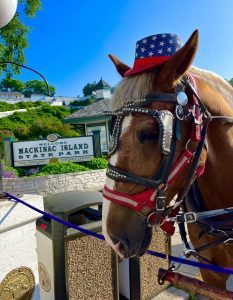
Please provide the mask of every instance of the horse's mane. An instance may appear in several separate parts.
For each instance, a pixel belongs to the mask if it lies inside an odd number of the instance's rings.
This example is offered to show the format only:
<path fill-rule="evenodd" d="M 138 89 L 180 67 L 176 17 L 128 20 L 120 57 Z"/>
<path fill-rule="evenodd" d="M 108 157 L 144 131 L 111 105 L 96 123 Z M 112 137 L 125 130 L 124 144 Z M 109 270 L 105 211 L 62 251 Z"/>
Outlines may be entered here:
<path fill-rule="evenodd" d="M 156 75 L 155 72 L 144 72 L 138 75 L 130 77 L 126 77 L 122 79 L 115 90 L 113 95 L 112 98 L 112 104 L 111 102 L 112 109 L 117 109 L 122 106 L 123 106 L 125 102 L 135 100 L 140 100 L 144 98 L 148 93 L 148 92 L 152 90 L 154 80 Z"/>
<path fill-rule="evenodd" d="M 154 71 L 148 71 L 132 77 L 127 77 L 122 79 L 115 90 L 112 99 L 112 104 L 111 102 L 112 109 L 116 109 L 124 105 L 125 102 L 133 100 L 140 100 L 144 98 L 152 89 L 155 78 L 158 72 Z M 218 75 L 212 72 L 195 67 L 192 66 L 189 70 L 191 73 L 207 82 L 212 87 L 220 93 L 231 107 L 233 107 L 233 88 L 228 82 Z"/>
<path fill-rule="evenodd" d="M 191 73 L 207 82 L 209 84 L 216 90 L 221 94 L 231 107 L 233 107 L 233 87 L 224 79 L 220 76 L 213 72 L 205 70 L 195 67 L 192 66 L 190 69 Z"/>

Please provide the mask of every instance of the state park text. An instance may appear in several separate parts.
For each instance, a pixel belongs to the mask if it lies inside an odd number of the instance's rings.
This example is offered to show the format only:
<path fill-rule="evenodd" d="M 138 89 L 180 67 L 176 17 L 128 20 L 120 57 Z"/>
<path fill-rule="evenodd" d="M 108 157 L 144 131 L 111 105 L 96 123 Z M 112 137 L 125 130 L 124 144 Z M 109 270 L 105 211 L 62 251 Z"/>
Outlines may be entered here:
<path fill-rule="evenodd" d="M 92 159 L 94 155 L 93 146 L 93 140 L 91 136 L 85 137 L 69 138 L 59 139 L 54 142 L 50 142 L 46 140 L 34 141 L 14 142 L 13 147 L 14 165 L 16 166 L 46 164 L 49 163 L 50 159 L 55 158 L 59 161 L 84 161 Z"/>

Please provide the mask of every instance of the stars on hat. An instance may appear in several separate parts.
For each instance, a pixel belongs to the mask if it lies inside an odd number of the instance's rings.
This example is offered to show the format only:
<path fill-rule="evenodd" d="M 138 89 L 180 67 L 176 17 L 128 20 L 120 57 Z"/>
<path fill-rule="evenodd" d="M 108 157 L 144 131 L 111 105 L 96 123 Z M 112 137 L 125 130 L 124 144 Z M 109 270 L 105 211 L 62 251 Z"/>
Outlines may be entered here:
<path fill-rule="evenodd" d="M 182 41 L 179 39 L 178 38 L 177 43 L 180 47 L 181 46 L 183 45 Z"/>
<path fill-rule="evenodd" d="M 136 59 L 144 58 L 149 57 L 170 56 L 177 52 L 182 46 L 182 41 L 178 38 L 179 37 L 175 34 L 163 33 L 165 34 L 158 34 L 146 37 L 136 42 Z"/>

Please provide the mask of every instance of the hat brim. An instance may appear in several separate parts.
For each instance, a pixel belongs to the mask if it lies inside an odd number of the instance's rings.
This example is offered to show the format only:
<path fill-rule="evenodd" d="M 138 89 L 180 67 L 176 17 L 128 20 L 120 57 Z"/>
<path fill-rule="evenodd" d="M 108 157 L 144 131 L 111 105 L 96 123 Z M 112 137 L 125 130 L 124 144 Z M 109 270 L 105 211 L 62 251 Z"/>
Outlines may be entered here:
<path fill-rule="evenodd" d="M 172 56 L 161 56 L 159 57 L 152 57 L 140 58 L 136 60 L 135 60 L 133 68 L 132 68 L 125 72 L 124 77 L 127 77 L 138 74 L 144 71 L 149 70 L 160 65 L 164 62 L 169 60 Z"/>

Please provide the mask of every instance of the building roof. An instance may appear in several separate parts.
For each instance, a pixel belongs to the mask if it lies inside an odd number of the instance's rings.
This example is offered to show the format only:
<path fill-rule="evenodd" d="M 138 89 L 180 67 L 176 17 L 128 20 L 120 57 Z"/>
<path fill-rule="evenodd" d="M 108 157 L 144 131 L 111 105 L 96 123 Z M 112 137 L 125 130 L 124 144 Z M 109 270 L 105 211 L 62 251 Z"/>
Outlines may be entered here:
<path fill-rule="evenodd" d="M 110 89 L 111 89 L 111 87 L 107 82 L 102 79 L 102 76 L 100 80 L 96 85 L 95 90 Z"/>
<path fill-rule="evenodd" d="M 102 100 L 93 102 L 92 104 L 88 105 L 77 111 L 76 111 L 69 116 L 64 119 L 64 123 L 70 123 L 69 121 L 76 119 L 76 122 L 79 118 L 79 120 L 86 119 L 84 120 L 95 118 L 95 119 L 99 117 L 101 118 L 106 116 L 104 116 L 103 112 L 110 109 L 109 104 L 110 106 L 110 101 L 106 99 L 104 99 Z"/>

